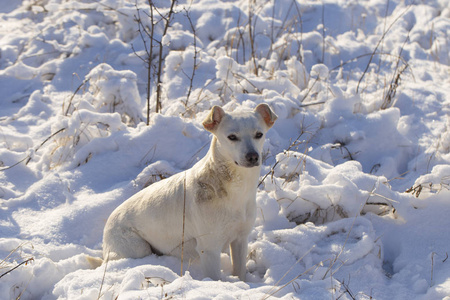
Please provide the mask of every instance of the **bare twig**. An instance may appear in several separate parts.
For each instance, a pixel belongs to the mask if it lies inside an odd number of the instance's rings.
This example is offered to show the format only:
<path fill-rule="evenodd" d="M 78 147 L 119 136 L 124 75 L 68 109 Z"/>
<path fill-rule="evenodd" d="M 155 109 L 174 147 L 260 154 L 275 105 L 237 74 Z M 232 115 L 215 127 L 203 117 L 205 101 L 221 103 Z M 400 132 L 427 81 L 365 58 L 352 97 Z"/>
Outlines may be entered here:
<path fill-rule="evenodd" d="M 301 104 L 304 100 L 305 100 L 312 90 L 315 85 L 320 79 L 320 77 L 317 77 L 311 86 L 307 91 L 306 93 L 300 101 Z"/>
<path fill-rule="evenodd" d="M 101 283 L 98 296 L 97 299 L 97 300 L 101 298 L 102 294 L 102 290 L 104 283 L 105 278 L 106 276 L 106 272 L 108 264 L 109 258 L 109 251 L 108 254 L 105 260 L 105 268 L 103 274 Z"/>
<path fill-rule="evenodd" d="M 193 46 L 194 48 L 193 67 L 192 73 L 190 77 L 187 77 L 191 80 L 190 81 L 188 92 L 186 98 L 185 106 L 187 106 L 193 87 L 193 81 L 195 76 L 195 72 L 198 67 L 197 62 L 197 56 L 199 52 L 197 49 L 197 40 L 196 31 L 189 14 L 189 11 L 185 9 L 187 19 L 188 19 L 192 32 L 194 36 Z"/>
<path fill-rule="evenodd" d="M 343 157 L 345 160 L 345 158 L 349 158 L 349 160 L 354 160 L 353 156 L 349 149 L 347 148 L 345 143 L 344 142 L 340 142 L 338 141 L 330 148 L 335 149 L 342 149 L 342 148 L 346 150 L 348 155 Z M 354 153 L 352 154 L 355 154 L 360 153 L 358 152 Z M 342 151 L 341 152 L 342 154 Z"/>
<path fill-rule="evenodd" d="M 66 129 L 67 128 L 61 128 L 61 129 L 52 134 L 43 141 L 35 150 L 35 152 L 39 150 L 43 145 L 53 137 Z M 32 157 L 29 157 L 26 163 L 27 165 L 30 162 L 31 158 Z"/>
<path fill-rule="evenodd" d="M 341 265 L 333 272 L 333 268 L 336 263 L 339 259 L 342 254 L 343 253 L 349 239 L 354 226 L 359 215 L 356 215 L 348 232 L 345 240 L 343 245 L 342 246 L 340 251 L 331 262 L 329 267 L 323 276 L 322 279 L 325 279 L 330 272 L 330 276 L 331 276 L 337 272 L 345 263 L 345 261 L 343 261 Z"/>
<path fill-rule="evenodd" d="M 369 62 L 368 62 L 364 71 L 358 82 L 357 88 L 356 89 L 356 93 L 360 92 L 359 91 L 359 88 L 362 81 L 369 68 L 373 58 L 377 51 L 381 43 L 384 39 L 387 34 L 395 23 L 402 17 L 404 16 L 411 6 L 410 4 L 390 25 L 383 33 L 375 48 L 370 57 Z"/>
<path fill-rule="evenodd" d="M 153 63 L 153 44 L 154 28 L 155 24 L 154 23 L 154 19 L 153 10 L 151 4 L 151 0 L 149 0 L 150 12 L 150 23 L 151 21 L 150 36 L 152 37 L 150 40 L 150 47 L 148 55 L 147 69 L 147 125 L 149 125 L 150 121 L 150 107 L 151 85 L 151 70 Z"/>
<path fill-rule="evenodd" d="M 99 5 L 104 7 L 115 12 L 124 16 L 128 17 L 128 15 L 110 6 L 100 2 L 100 0 L 91 0 L 89 1 L 95 2 Z"/>
<path fill-rule="evenodd" d="M 52 134 L 43 141 L 39 146 L 34 149 L 34 152 L 36 152 L 48 141 L 53 137 L 66 129 L 67 128 L 61 128 L 61 129 Z M 12 168 L 24 161 L 27 160 L 26 163 L 27 164 L 30 162 L 31 158 L 31 154 L 30 154 L 26 156 L 26 157 L 12 165 L 4 168 L 1 168 L 0 171 L 4 171 Z"/>
<path fill-rule="evenodd" d="M 164 47 L 162 43 L 162 41 L 166 35 L 173 15 L 174 13 L 174 8 L 175 4 L 177 1 L 176 0 L 172 0 L 171 6 L 169 11 L 167 17 L 161 16 L 165 21 L 164 29 L 161 41 L 157 42 L 159 43 L 159 58 L 157 71 L 157 75 L 156 98 L 156 111 L 157 113 L 161 111 L 162 107 L 161 102 L 161 97 L 162 89 L 161 91 L 162 81 L 162 69 L 163 53 Z M 154 2 L 150 0 L 148 1 L 151 5 Z"/>
<path fill-rule="evenodd" d="M 147 57 L 144 58 L 137 54 L 132 45 L 132 48 L 136 56 L 137 56 L 147 65 L 147 93 L 146 97 L 147 103 L 147 126 L 150 122 L 150 106 L 152 75 L 152 69 L 156 68 L 156 102 L 155 109 L 156 113 L 160 113 L 162 106 L 161 102 L 162 94 L 162 84 L 163 60 L 164 46 L 162 42 L 167 33 L 169 27 L 175 13 L 174 8 L 177 0 L 172 0 L 169 12 L 165 15 L 159 11 L 153 2 L 153 0 L 147 0 L 149 7 L 149 14 L 145 13 L 149 18 L 151 23 L 149 28 L 147 28 L 141 18 L 139 9 L 136 5 L 137 15 L 135 18 L 138 25 L 138 31 L 142 39 Z M 163 33 L 160 39 L 155 38 L 154 35 L 155 26 L 160 22 L 164 22 Z M 154 55 L 153 50 L 155 42 L 158 46 L 158 61 L 157 66 L 154 66 Z M 159 15 L 160 19 L 158 21 L 155 17 L 155 12 Z M 149 46 L 147 46 L 146 39 L 149 38 Z"/>
<path fill-rule="evenodd" d="M 254 0 L 249 0 L 249 10 L 248 14 L 249 22 L 248 21 L 249 28 L 249 34 L 251 50 L 251 54 L 252 60 L 254 67 L 254 73 L 257 77 L 258 75 L 258 69 L 256 61 L 255 47 L 254 42 L 255 37 L 252 29 L 253 23 L 252 25 L 253 15 L 253 11 L 252 2 L 254 2 Z M 255 22 L 256 24 L 256 19 Z"/>
<path fill-rule="evenodd" d="M 34 261 L 34 258 L 29 258 L 25 260 L 6 272 L 0 275 L 0 279 L 1 278 L 6 275 L 13 271 L 19 267 L 25 264 L 26 265 L 31 262 Z"/>
<path fill-rule="evenodd" d="M 232 75 L 236 78 L 239 78 L 246 81 L 247 82 L 255 89 L 257 94 L 262 94 L 262 92 L 258 87 L 245 77 L 243 75 L 233 72 L 232 71 Z M 241 81 L 237 82 L 243 87 L 245 93 L 247 93 L 247 92 L 240 82 Z"/>
<path fill-rule="evenodd" d="M 279 160 L 277 160 L 274 164 L 269 172 L 265 174 L 261 180 L 260 181 L 258 185 L 258 187 L 261 185 L 268 176 L 268 175 L 273 173 L 275 168 L 281 161 Z M 291 148 L 298 145 L 298 143 L 297 143 L 300 138 L 300 137 L 306 132 L 302 131 L 301 132 L 299 135 L 290 145 L 285 151 L 286 152 L 290 151 Z"/>
<path fill-rule="evenodd" d="M 388 56 L 396 58 L 401 60 L 403 63 L 404 64 L 409 66 L 407 62 L 401 57 L 397 55 L 394 55 L 390 53 L 382 52 L 377 52 L 375 53 L 371 52 L 373 53 L 368 53 L 360 55 L 341 63 L 330 70 L 331 73 L 331 71 L 335 71 L 340 68 L 341 68 L 346 65 L 363 58 L 369 56 L 373 56 L 377 55 L 382 56 Z"/>
<path fill-rule="evenodd" d="M 150 14 L 146 14 L 150 20 L 150 26 L 149 31 L 146 27 L 143 22 L 140 14 L 140 10 L 136 4 L 137 17 L 135 15 L 135 20 L 138 25 L 138 32 L 140 36 L 143 43 L 147 58 L 143 58 L 134 50 L 133 43 L 131 46 L 136 56 L 142 60 L 146 64 L 147 70 L 147 92 L 146 96 L 147 112 L 147 126 L 150 122 L 150 113 L 151 109 L 150 103 L 152 79 L 153 56 L 154 28 L 155 26 L 153 9 L 151 0 L 148 1 Z M 149 37 L 149 48 L 147 45 L 145 36 Z"/>
<path fill-rule="evenodd" d="M 75 96 L 79 91 L 90 79 L 91 78 L 86 78 L 77 88 L 70 98 L 69 103 L 65 112 L 64 111 L 64 102 L 63 105 L 63 112 L 65 116 L 67 116 L 69 112 L 69 110 L 72 104 L 72 102 Z"/>
<path fill-rule="evenodd" d="M 401 61 L 399 57 L 397 61 L 395 70 L 392 77 L 388 90 L 384 98 L 384 101 L 381 107 L 381 109 L 385 109 L 391 106 L 392 101 L 395 96 L 398 85 L 399 87 L 401 76 L 406 69 L 407 69 L 408 65 L 404 65 L 399 71 L 400 60 Z M 408 34 L 400 50 L 399 56 L 400 58 L 406 44 L 406 43 L 409 39 L 409 31 Z"/>
<path fill-rule="evenodd" d="M 386 31 L 387 21 L 388 14 L 389 10 L 390 0 L 388 0 L 386 4 L 386 7 L 384 17 L 383 28 L 383 32 L 385 32 Z M 380 57 L 378 62 L 378 66 L 377 75 L 380 73 L 382 61 L 382 57 Z M 381 52 L 383 52 L 383 47 L 384 47 L 383 43 L 381 43 Z"/>
<path fill-rule="evenodd" d="M 271 296 L 278 291 L 279 291 L 279 289 L 274 292 L 273 291 L 286 276 L 291 272 L 293 268 L 309 254 L 316 246 L 317 245 L 313 245 L 310 249 L 299 258 L 291 267 L 271 288 L 266 294 L 270 297 Z M 262 298 L 265 299 L 266 299 L 266 297 Z"/>
<path fill-rule="evenodd" d="M 325 5 L 322 0 L 322 56 L 321 63 L 324 63 L 325 55 L 325 19 Z"/>
<path fill-rule="evenodd" d="M 430 286 L 431 288 L 434 284 L 433 282 L 434 268 L 434 257 L 436 253 L 434 252 L 432 252 L 431 255 L 431 273 Z"/>
<path fill-rule="evenodd" d="M 345 291 L 344 293 L 346 293 L 352 298 L 350 299 L 356 300 L 356 298 L 351 290 L 350 291 L 349 284 L 346 284 L 344 280 L 343 279 L 341 283 L 340 281 L 342 287 L 343 287 Z"/>
<path fill-rule="evenodd" d="M 323 264 L 323 261 L 320 261 L 320 262 L 312 266 L 306 270 L 302 273 L 298 275 L 285 284 L 280 287 L 276 290 L 275 291 L 269 290 L 271 291 L 270 294 L 266 293 L 266 294 L 263 298 L 262 296 L 262 300 L 264 300 L 268 299 L 287 286 L 304 275 L 309 273 L 311 271 L 318 268 L 319 267 Z"/>
<path fill-rule="evenodd" d="M 181 252 L 181 263 L 180 276 L 183 276 L 183 262 L 184 254 L 185 234 L 185 226 L 186 206 L 186 173 L 185 171 L 183 190 L 183 212 L 182 229 L 182 233 Z"/>

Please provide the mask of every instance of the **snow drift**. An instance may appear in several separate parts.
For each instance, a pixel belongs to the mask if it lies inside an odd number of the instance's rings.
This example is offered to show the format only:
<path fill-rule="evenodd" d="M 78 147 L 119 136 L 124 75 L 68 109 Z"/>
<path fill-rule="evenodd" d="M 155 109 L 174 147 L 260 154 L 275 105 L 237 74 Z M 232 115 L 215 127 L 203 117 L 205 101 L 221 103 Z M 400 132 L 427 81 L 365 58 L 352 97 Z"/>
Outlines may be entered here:
<path fill-rule="evenodd" d="M 373 0 L 364 2 L 291 0 L 257 1 L 177 1 L 172 10 L 170 1 L 155 1 L 152 11 L 147 1 L 96 1 L 27 1 L 2 3 L 0 14 L 0 294 L 7 299 L 160 299 L 165 298 L 220 299 L 248 298 L 349 299 L 442 299 L 450 295 L 449 241 L 450 177 L 450 126 L 449 55 L 450 11 L 447 0 L 435 0 L 426 2 Z M 266 137 L 263 167 L 257 197 L 258 210 L 256 224 L 249 238 L 248 283 L 232 277 L 228 254 L 222 254 L 222 282 L 203 279 L 197 262 L 183 262 L 170 256 L 123 259 L 91 270 L 85 255 L 100 256 L 104 222 L 115 207 L 145 186 L 190 167 L 207 152 L 210 136 L 200 125 L 212 105 L 222 105 L 225 110 L 250 109 L 267 102 L 280 118 Z"/>

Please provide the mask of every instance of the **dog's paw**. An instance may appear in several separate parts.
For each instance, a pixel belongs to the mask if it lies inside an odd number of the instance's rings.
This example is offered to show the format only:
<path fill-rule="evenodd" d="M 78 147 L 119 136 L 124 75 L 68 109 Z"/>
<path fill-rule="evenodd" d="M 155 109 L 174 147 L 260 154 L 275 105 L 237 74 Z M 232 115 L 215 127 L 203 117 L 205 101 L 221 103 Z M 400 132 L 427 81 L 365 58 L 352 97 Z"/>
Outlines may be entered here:
<path fill-rule="evenodd" d="M 103 259 L 102 258 L 89 256 L 87 254 L 86 259 L 90 265 L 92 269 L 95 269 L 102 265 L 103 261 Z"/>

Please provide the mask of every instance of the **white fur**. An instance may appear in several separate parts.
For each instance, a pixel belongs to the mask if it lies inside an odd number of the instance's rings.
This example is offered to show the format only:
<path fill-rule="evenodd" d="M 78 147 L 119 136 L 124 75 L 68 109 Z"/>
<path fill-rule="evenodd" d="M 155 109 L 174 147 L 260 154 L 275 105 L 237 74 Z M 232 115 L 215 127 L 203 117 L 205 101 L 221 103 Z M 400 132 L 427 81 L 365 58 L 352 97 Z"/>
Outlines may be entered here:
<path fill-rule="evenodd" d="M 220 107 L 215 106 L 203 123 L 204 127 L 214 135 L 207 155 L 190 169 L 153 184 L 134 195 L 114 210 L 107 221 L 104 231 L 103 244 L 103 259 L 140 258 L 154 253 L 181 256 L 181 249 L 183 230 L 183 214 L 185 219 L 183 256 L 185 261 L 199 257 L 204 276 L 216 280 L 220 279 L 220 254 L 226 247 L 230 246 L 234 274 L 244 281 L 246 276 L 247 237 L 253 226 L 256 212 L 256 190 L 260 173 L 261 153 L 265 137 L 260 137 L 260 133 L 265 134 L 277 118 L 267 105 L 261 104 L 252 112 L 226 114 Z"/>

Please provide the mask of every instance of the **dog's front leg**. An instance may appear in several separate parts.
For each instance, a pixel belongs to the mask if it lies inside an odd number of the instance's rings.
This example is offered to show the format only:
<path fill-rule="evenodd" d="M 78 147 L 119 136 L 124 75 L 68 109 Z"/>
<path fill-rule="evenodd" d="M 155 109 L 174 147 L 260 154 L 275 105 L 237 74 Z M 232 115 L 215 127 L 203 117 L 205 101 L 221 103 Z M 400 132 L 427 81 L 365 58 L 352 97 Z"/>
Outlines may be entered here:
<path fill-rule="evenodd" d="M 209 250 L 205 250 L 203 251 L 199 251 L 202 270 L 205 277 L 208 277 L 214 280 L 219 280 L 220 278 L 221 273 L 220 268 L 220 256 L 221 252 L 219 251 Z"/>
<path fill-rule="evenodd" d="M 238 276 L 240 280 L 245 281 L 246 273 L 246 265 L 248 246 L 247 236 L 243 237 L 240 237 L 233 241 L 230 245 L 232 265 L 233 265 L 233 275 Z"/>

